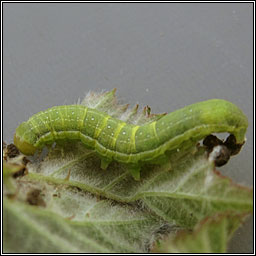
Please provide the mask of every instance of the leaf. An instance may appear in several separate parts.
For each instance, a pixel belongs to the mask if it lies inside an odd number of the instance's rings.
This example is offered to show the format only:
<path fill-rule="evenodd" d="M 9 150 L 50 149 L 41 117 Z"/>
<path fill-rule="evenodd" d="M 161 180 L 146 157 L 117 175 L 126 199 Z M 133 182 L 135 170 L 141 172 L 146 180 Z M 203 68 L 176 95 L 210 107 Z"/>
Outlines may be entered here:
<path fill-rule="evenodd" d="M 23 164 L 22 163 L 18 163 L 6 162 L 4 159 L 3 161 L 3 176 L 4 190 L 3 190 L 5 194 L 9 195 L 9 196 L 14 194 L 17 188 L 16 184 L 13 178 L 27 174 L 27 170 Z M 14 161 L 20 161 L 19 157 Z"/>
<path fill-rule="evenodd" d="M 179 232 L 176 236 L 173 235 L 156 245 L 152 252 L 157 253 L 225 253 L 227 249 L 227 242 L 230 240 L 231 236 L 238 227 L 243 220 L 248 216 L 244 214 L 237 214 L 225 213 L 223 214 L 217 214 L 213 216 L 208 217 L 203 220 L 194 228 L 193 232 L 183 231 Z"/>
<path fill-rule="evenodd" d="M 91 196 L 84 196 L 84 194 L 75 190 L 67 190 L 65 195 L 62 194 L 62 198 L 57 197 L 51 200 L 51 210 L 28 205 L 17 201 L 6 199 L 4 202 L 4 252 L 27 253 L 91 253 L 95 252 L 99 253 L 122 252 L 147 252 L 147 246 L 154 231 L 157 230 L 161 222 L 142 211 L 134 210 L 130 205 L 124 206 L 114 205 L 108 200 L 98 200 Z M 62 215 L 69 215 L 65 217 Z"/>
<path fill-rule="evenodd" d="M 177 150 L 170 153 L 170 163 L 165 165 L 146 165 L 142 168 L 140 181 L 134 180 L 126 166 L 113 162 L 104 172 L 100 167 L 100 160 L 94 151 L 87 151 L 81 143 L 61 145 L 57 145 L 50 149 L 46 156 L 38 156 L 30 162 L 22 160 L 24 155 L 19 155 L 11 159 L 8 154 L 4 156 L 7 162 L 4 166 L 4 196 L 3 211 L 4 222 L 3 233 L 4 237 L 3 244 L 4 252 L 23 253 L 145 253 L 156 247 L 156 243 L 163 245 L 165 252 L 170 252 L 172 247 L 179 251 L 194 252 L 202 252 L 200 240 L 204 231 L 210 236 L 206 241 L 210 246 L 203 244 L 205 251 L 218 252 L 226 251 L 227 242 L 232 233 L 241 223 L 245 214 L 252 213 L 253 207 L 253 190 L 233 183 L 229 178 L 223 176 L 215 170 L 213 159 L 209 158 L 204 147 L 197 145 L 188 147 L 184 144 Z M 142 112 L 138 112 L 138 106 L 129 110 L 127 105 L 122 105 L 115 99 L 115 91 L 102 94 L 90 94 L 82 103 L 106 112 L 131 123 L 143 124 L 159 118 L 163 115 L 152 115 L 148 106 Z M 164 239 L 168 236 L 173 235 L 180 229 L 187 231 L 193 229 L 195 233 L 186 235 L 172 239 Z M 21 175 L 14 175 L 18 170 L 27 170 Z M 213 244 L 214 238 L 218 240 L 215 248 Z M 226 238 L 220 241 L 224 233 Z"/>
<path fill-rule="evenodd" d="M 130 104 L 122 104 L 116 97 L 115 92 L 116 94 L 116 89 L 112 89 L 114 90 L 108 92 L 102 93 L 89 92 L 82 101 L 81 104 L 91 108 L 93 108 L 106 113 L 111 116 L 129 123 L 134 124 L 141 125 L 157 120 L 165 115 L 167 113 L 159 114 L 151 114 L 151 110 L 149 106 L 144 107 L 143 111 L 138 111 L 140 105 L 136 104 L 132 109 L 128 108 Z"/>
<path fill-rule="evenodd" d="M 64 158 L 60 161 L 58 155 L 51 154 L 42 162 L 37 165 L 32 165 L 28 177 L 37 180 L 42 180 L 59 184 L 65 183 L 65 184 L 78 187 L 83 190 L 123 203 L 127 203 L 134 202 L 139 200 L 145 206 L 165 220 L 173 224 L 191 228 L 200 220 L 207 216 L 220 211 L 233 210 L 238 212 L 252 210 L 252 190 L 244 187 L 233 184 L 231 180 L 219 174 L 214 168 L 213 163 L 208 160 L 203 148 L 194 148 L 171 155 L 171 166 L 145 166 L 142 173 L 140 182 L 134 180 L 128 171 L 124 166 L 114 163 L 105 172 L 100 168 L 99 159 L 91 152 L 86 151 L 81 148 L 77 148 L 77 153 L 75 148 L 69 147 L 70 152 L 66 151 Z M 70 171 L 69 181 L 65 179 Z M 32 172 L 39 172 L 39 175 Z"/>
<path fill-rule="evenodd" d="M 26 164 L 30 174 L 17 179 L 18 193 L 13 200 L 8 199 L 4 200 L 4 248 L 5 252 L 75 253 L 80 252 L 147 252 L 163 233 L 169 233 L 181 228 L 189 229 L 195 226 L 197 222 L 216 213 L 231 211 L 237 214 L 242 214 L 252 211 L 252 190 L 234 184 L 228 179 L 213 170 L 213 164 L 209 162 L 204 151 L 199 147 L 195 152 L 195 148 L 180 152 L 172 155 L 170 171 L 169 166 L 146 166 L 142 172 L 141 182 L 136 181 L 130 176 L 129 172 L 117 163 L 112 164 L 107 172 L 100 169 L 99 159 L 91 152 L 74 145 L 62 151 L 64 157 L 60 158 L 59 148 L 55 148 L 42 162 Z"/>
<path fill-rule="evenodd" d="M 3 229 L 4 245 L 4 253 L 11 253 L 82 253 L 91 253 L 96 252 L 100 253 L 117 252 L 149 252 L 152 237 L 157 236 L 156 232 L 167 223 L 161 219 L 136 203 L 132 204 L 119 204 L 111 200 L 94 195 L 75 187 L 62 184 L 57 185 L 51 182 L 49 183 L 43 180 L 37 181 L 30 179 L 30 174 L 21 178 L 14 179 L 9 174 L 8 176 L 16 186 L 16 192 L 11 198 L 5 194 L 3 206 L 4 225 Z M 14 173 L 16 170 L 16 165 L 8 165 L 4 172 Z"/>

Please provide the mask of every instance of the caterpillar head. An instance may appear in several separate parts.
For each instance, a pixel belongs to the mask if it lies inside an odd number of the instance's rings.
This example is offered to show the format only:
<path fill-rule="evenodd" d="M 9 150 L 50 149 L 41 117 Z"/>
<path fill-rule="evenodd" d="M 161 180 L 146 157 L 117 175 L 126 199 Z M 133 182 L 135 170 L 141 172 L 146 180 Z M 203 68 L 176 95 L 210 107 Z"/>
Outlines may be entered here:
<path fill-rule="evenodd" d="M 18 126 L 16 130 L 16 132 L 14 136 L 14 143 L 15 145 L 20 151 L 21 152 L 26 155 L 32 155 L 35 153 L 36 149 L 37 148 L 33 146 L 36 141 L 36 135 L 28 124 L 29 123 L 24 122 Z"/>

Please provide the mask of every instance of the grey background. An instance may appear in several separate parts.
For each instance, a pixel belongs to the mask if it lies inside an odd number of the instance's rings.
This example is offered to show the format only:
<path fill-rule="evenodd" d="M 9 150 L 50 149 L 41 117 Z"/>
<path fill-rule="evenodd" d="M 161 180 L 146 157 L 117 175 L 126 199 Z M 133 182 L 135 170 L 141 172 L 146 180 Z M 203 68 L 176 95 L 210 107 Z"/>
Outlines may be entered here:
<path fill-rule="evenodd" d="M 132 104 L 150 105 L 154 112 L 169 112 L 195 102 L 213 98 L 222 98 L 237 104 L 247 115 L 250 123 L 247 135 L 247 141 L 241 153 L 220 169 L 223 174 L 229 176 L 237 183 L 253 186 L 253 3 L 247 3 L 72 3 L 42 3 L 3 3 L 3 10 L 3 139 L 10 144 L 17 125 L 35 113 L 55 105 L 70 104 L 76 103 L 78 98 L 82 98 L 90 90 L 100 91 L 103 89 L 108 90 L 116 87 L 118 96 Z M 230 252 L 253 252 L 253 223 L 251 217 L 238 231 L 230 244 Z"/>

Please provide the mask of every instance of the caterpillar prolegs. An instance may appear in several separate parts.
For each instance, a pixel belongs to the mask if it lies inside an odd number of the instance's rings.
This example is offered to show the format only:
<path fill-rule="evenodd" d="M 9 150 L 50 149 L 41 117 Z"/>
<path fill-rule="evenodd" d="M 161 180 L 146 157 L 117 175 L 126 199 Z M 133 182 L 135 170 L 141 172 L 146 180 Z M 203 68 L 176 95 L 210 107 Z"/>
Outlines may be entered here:
<path fill-rule="evenodd" d="M 174 149 L 178 149 L 183 142 L 194 143 L 204 138 L 212 133 L 218 133 L 227 132 L 233 135 L 233 144 L 242 145 L 245 140 L 245 135 L 248 124 L 247 118 L 239 108 L 230 102 L 219 99 L 212 99 L 190 105 L 142 125 L 137 125 L 120 120 L 102 111 L 82 105 L 72 105 L 56 106 L 40 112 L 29 118 L 29 120 L 19 125 L 14 136 L 14 143 L 23 154 L 28 155 L 33 155 L 37 149 L 42 149 L 45 145 L 60 141 L 66 141 L 79 140 L 87 147 L 95 150 L 101 158 L 101 165 L 102 169 L 106 169 L 113 160 L 127 165 L 130 169 L 135 179 L 139 179 L 141 166 L 146 163 L 161 163 L 167 161 L 167 153 Z"/>

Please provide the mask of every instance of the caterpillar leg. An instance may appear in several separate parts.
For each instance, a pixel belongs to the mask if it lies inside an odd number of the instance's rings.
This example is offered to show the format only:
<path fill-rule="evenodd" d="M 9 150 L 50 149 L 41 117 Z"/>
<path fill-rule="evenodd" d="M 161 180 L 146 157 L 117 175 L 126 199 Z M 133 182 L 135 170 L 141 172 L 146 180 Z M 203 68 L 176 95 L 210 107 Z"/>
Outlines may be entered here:
<path fill-rule="evenodd" d="M 106 170 L 107 169 L 109 165 L 112 161 L 111 159 L 103 158 L 101 158 L 101 169 Z"/>
<path fill-rule="evenodd" d="M 132 166 L 128 166 L 128 169 L 131 174 L 136 181 L 139 181 L 140 179 L 140 174 L 141 168 L 138 164 L 137 166 L 133 165 Z"/>

